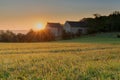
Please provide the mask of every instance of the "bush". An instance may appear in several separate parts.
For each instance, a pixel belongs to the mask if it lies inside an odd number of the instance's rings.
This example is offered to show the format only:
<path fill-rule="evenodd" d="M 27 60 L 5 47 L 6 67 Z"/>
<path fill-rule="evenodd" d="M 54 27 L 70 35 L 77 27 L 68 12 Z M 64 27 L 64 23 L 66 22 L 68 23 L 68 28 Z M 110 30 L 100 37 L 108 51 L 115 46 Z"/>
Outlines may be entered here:
<path fill-rule="evenodd" d="M 117 34 L 117 38 L 120 38 L 120 34 Z"/>
<path fill-rule="evenodd" d="M 16 34 L 10 31 L 4 31 L 0 32 L 0 42 L 40 42 L 51 41 L 55 40 L 55 36 L 48 30 L 44 30 L 36 31 L 31 30 L 26 34 L 22 34 L 20 33 Z"/>
<path fill-rule="evenodd" d="M 80 37 L 82 34 L 83 33 L 79 31 L 75 34 L 77 36 L 75 37 Z"/>
<path fill-rule="evenodd" d="M 62 34 L 62 39 L 65 40 L 70 39 L 74 36 L 71 32 L 67 32 L 64 30 Z"/>
<path fill-rule="evenodd" d="M 2 31 L 0 35 L 0 42 L 16 42 L 16 38 L 17 40 L 16 35 L 17 34 L 15 34 L 12 32 L 8 30 L 6 32 Z"/>

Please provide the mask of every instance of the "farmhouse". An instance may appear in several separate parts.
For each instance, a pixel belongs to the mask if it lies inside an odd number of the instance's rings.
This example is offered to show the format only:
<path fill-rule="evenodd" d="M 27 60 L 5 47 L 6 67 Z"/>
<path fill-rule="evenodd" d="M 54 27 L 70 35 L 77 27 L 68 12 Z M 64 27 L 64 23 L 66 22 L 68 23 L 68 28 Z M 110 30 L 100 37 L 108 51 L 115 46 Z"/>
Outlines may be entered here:
<path fill-rule="evenodd" d="M 57 38 L 61 37 L 62 35 L 63 28 L 61 24 L 59 23 L 47 23 L 46 28 L 47 29 L 51 31 L 52 34 L 53 32 L 53 35 Z"/>
<path fill-rule="evenodd" d="M 64 30 L 67 32 L 71 32 L 73 34 L 79 33 L 82 34 L 87 34 L 87 31 L 86 24 L 82 22 L 76 21 L 66 21 L 64 25 Z"/>

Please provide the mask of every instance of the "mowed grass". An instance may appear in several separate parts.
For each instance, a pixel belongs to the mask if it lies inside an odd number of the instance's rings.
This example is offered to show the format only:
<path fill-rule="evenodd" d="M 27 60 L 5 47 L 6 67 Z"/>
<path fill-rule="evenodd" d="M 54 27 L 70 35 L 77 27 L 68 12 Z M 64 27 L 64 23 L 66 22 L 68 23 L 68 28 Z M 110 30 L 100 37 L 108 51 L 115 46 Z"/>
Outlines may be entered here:
<path fill-rule="evenodd" d="M 82 36 L 78 38 L 69 40 L 65 40 L 59 41 L 57 42 L 76 42 L 89 43 L 99 43 L 102 44 L 100 43 L 104 44 L 102 43 L 107 44 L 105 43 L 110 44 L 120 44 L 120 38 L 117 38 L 117 34 L 120 34 L 120 32 L 115 32 L 113 33 L 101 33 L 90 35 Z"/>
<path fill-rule="evenodd" d="M 0 43 L 0 80 L 120 80 L 120 46 L 119 44 L 113 45 L 115 44 L 106 44 L 86 43 L 68 43 L 58 43 L 52 42 L 54 43 Z"/>

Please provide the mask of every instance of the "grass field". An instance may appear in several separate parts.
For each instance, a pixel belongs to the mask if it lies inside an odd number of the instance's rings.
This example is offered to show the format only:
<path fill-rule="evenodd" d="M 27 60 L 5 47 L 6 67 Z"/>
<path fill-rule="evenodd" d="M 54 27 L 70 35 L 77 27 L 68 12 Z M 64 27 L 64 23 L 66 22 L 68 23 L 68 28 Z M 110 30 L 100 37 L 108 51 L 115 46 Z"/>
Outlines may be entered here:
<path fill-rule="evenodd" d="M 74 39 L 70 40 L 66 40 L 60 41 L 58 42 L 76 42 L 89 43 L 103 43 L 101 44 L 105 43 L 109 44 L 107 43 L 112 44 L 110 43 L 114 44 L 118 44 L 119 43 L 120 45 L 120 38 L 117 38 L 117 36 L 118 32 L 114 33 L 101 33 L 93 35 L 82 36 L 79 38 Z"/>
<path fill-rule="evenodd" d="M 116 41 L 109 42 L 105 44 L 98 44 L 97 41 L 93 43 L 87 42 L 82 43 L 80 39 L 75 39 L 78 41 L 72 41 L 74 40 L 69 41 L 46 43 L 0 43 L 0 80 L 120 80 L 120 47 L 119 40 L 116 44 Z M 106 41 L 102 42 L 104 43 Z"/>

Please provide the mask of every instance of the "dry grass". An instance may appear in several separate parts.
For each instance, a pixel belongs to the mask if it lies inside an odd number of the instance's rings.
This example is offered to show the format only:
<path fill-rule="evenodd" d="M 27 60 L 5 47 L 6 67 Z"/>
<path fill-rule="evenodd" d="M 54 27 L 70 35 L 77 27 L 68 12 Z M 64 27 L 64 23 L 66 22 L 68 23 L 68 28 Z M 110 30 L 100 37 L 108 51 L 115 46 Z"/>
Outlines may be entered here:
<path fill-rule="evenodd" d="M 120 45 L 104 44 L 105 45 L 99 44 L 91 44 L 71 43 L 21 43 L 23 44 L 17 43 L 1 43 L 0 46 L 0 79 L 3 80 L 119 80 L 120 78 Z"/>

